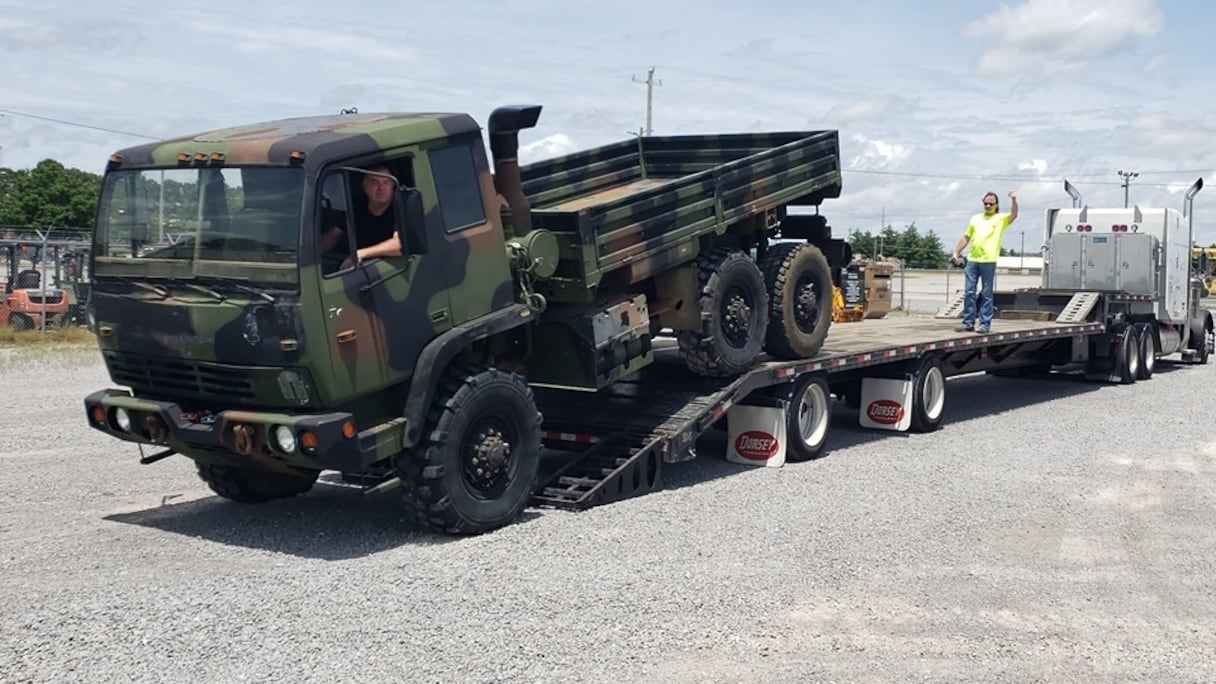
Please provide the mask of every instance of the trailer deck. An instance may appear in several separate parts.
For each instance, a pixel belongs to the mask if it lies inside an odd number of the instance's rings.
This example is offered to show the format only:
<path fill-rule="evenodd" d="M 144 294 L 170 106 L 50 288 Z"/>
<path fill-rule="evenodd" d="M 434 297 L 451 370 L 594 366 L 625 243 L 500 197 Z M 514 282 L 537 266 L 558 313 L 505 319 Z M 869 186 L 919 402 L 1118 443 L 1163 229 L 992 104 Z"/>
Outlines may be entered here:
<path fill-rule="evenodd" d="M 1105 327 L 1099 322 L 1059 322 L 1036 320 L 998 320 L 995 331 L 985 334 L 955 332 L 956 318 L 886 318 L 834 326 L 822 351 L 812 358 L 785 362 L 766 360 L 738 378 L 721 380 L 698 377 L 687 370 L 672 339 L 656 342 L 655 362 L 639 373 L 597 393 L 543 388 L 534 390 L 544 421 L 546 445 L 555 449 L 580 451 L 547 476 L 534 498 L 535 504 L 580 509 L 661 489 L 663 464 L 695 458 L 694 442 L 732 407 L 758 390 L 787 383 L 805 373 L 823 373 L 833 385 L 879 371 L 898 372 L 902 365 L 932 352 L 941 355 L 946 376 L 1011 366 L 1062 339 L 1101 333 Z"/>

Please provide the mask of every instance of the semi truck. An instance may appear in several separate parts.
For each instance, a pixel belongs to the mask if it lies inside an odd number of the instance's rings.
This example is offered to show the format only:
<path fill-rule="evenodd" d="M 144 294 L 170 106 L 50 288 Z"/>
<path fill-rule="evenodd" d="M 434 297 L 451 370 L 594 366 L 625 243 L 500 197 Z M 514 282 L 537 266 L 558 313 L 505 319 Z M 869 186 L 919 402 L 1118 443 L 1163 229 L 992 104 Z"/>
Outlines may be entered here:
<path fill-rule="evenodd" d="M 638 138 L 524 166 L 518 162 L 519 131 L 536 126 L 539 105 L 498 107 L 486 122 L 493 172 L 480 126 L 467 114 L 354 114 L 275 121 L 198 134 L 121 150 L 107 160 L 91 252 L 92 315 L 100 349 L 115 387 L 85 398 L 88 424 L 115 437 L 157 449 L 144 463 L 179 453 L 195 460 L 200 477 L 223 498 L 255 503 L 306 492 L 323 469 L 402 490 L 408 515 L 423 525 L 452 533 L 478 533 L 503 525 L 518 515 L 535 490 L 543 436 L 534 391 L 543 388 L 594 394 L 653 364 L 656 335 L 673 334 L 685 369 L 698 377 L 729 379 L 752 370 L 761 355 L 796 360 L 819 352 L 831 323 L 833 274 L 851 260 L 846 242 L 833 238 L 819 205 L 841 194 L 838 133 L 834 130 Z M 390 211 L 385 215 L 375 188 L 380 179 L 391 181 Z"/>

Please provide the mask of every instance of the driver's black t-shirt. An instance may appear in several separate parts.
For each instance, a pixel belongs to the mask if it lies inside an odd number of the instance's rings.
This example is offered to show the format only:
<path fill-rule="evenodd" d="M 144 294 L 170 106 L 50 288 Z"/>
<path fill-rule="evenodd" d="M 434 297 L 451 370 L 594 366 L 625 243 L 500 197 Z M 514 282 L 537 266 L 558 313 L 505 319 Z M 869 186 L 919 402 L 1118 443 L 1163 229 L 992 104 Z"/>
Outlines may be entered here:
<path fill-rule="evenodd" d="M 357 248 L 365 248 L 379 243 L 392 237 L 394 231 L 393 210 L 391 205 L 379 216 L 372 215 L 365 203 L 359 203 L 355 208 L 354 216 L 355 220 L 354 226 Z"/>

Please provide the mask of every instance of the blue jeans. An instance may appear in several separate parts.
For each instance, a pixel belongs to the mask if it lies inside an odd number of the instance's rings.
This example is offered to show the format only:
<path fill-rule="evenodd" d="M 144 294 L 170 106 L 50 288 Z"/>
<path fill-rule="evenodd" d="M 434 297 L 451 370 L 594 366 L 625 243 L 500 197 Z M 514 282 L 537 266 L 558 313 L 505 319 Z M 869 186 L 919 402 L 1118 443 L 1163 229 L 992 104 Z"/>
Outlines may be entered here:
<path fill-rule="evenodd" d="M 979 315 L 979 327 L 990 328 L 994 314 L 993 297 L 993 289 L 996 267 L 996 263 L 980 263 L 968 260 L 964 270 L 965 276 L 965 298 L 962 325 L 969 328 L 975 326 L 977 305 L 976 298 L 977 280 L 983 280 L 980 292 Z"/>

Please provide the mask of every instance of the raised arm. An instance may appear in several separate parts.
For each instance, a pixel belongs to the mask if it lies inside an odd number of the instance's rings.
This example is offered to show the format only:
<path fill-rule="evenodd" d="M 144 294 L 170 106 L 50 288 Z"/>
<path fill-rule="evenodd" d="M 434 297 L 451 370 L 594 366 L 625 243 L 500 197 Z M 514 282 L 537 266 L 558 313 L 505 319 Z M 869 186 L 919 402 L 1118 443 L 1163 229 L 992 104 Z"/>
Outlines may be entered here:
<path fill-rule="evenodd" d="M 1011 203 L 1009 215 L 1009 222 L 1012 223 L 1018 216 L 1018 204 L 1016 191 L 1011 190 L 1008 194 L 1011 200 Z"/>

